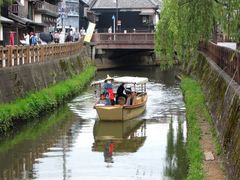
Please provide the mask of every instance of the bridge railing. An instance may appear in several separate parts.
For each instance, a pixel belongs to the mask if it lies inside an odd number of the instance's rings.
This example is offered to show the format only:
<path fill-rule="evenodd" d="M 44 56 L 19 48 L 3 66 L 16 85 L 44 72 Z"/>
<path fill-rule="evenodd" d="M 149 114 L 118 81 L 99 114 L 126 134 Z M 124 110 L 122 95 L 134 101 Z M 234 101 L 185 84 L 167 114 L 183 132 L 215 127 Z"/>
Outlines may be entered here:
<path fill-rule="evenodd" d="M 4 47 L 0 46 L 0 68 L 17 66 L 19 65 L 35 63 L 44 62 L 50 60 L 59 59 L 57 58 L 67 57 L 78 54 L 79 50 L 82 46 L 83 44 L 82 40 L 77 42 L 73 42 L 61 44 L 49 44 L 45 45 L 27 46 L 10 46 Z"/>
<path fill-rule="evenodd" d="M 218 66 L 222 69 L 232 78 L 239 84 L 240 84 L 240 51 L 237 51 L 229 48 L 223 47 L 213 43 L 214 42 L 204 42 L 200 43 L 200 51 L 202 51 L 208 55 Z"/>
<path fill-rule="evenodd" d="M 98 44 L 99 43 L 135 43 L 140 43 L 138 42 L 145 43 L 153 43 L 154 41 L 154 33 L 96 33 L 93 35 L 93 39 L 92 41 Z"/>

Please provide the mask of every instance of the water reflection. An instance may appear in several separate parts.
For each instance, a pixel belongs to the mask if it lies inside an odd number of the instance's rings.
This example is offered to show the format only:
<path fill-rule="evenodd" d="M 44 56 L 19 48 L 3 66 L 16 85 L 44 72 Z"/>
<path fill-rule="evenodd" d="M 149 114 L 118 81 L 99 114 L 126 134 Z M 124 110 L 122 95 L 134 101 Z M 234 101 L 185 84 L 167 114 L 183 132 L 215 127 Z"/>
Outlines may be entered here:
<path fill-rule="evenodd" d="M 186 144 L 186 139 L 184 131 L 184 122 L 180 117 L 182 116 L 178 116 L 178 120 L 174 122 L 174 121 L 172 117 L 170 117 L 169 128 L 167 136 L 167 145 L 166 154 L 167 154 L 166 158 L 166 162 L 165 175 L 172 178 L 172 179 L 179 180 L 185 179 L 187 172 L 188 167 L 187 165 L 186 148 L 185 150 Z"/>
<path fill-rule="evenodd" d="M 41 163 L 40 159 L 46 157 L 52 156 L 62 158 L 62 167 L 64 173 L 65 165 L 65 160 L 66 152 L 70 151 L 72 143 L 74 139 L 71 135 L 70 127 L 74 119 L 71 112 L 67 107 L 63 107 L 65 108 L 61 108 L 50 116 L 42 119 L 38 122 L 30 123 L 23 127 L 20 132 L 10 136 L 11 137 L 7 138 L 0 143 L 0 179 L 14 180 L 15 179 L 32 179 L 36 178 L 36 173 L 33 167 L 35 163 Z M 63 121 L 67 119 L 69 120 L 67 122 Z M 61 140 L 57 138 L 62 137 Z"/>
<path fill-rule="evenodd" d="M 134 120 L 111 122 L 113 121 L 105 122 L 107 121 L 96 121 L 94 127 L 94 138 L 93 151 L 103 151 L 104 147 L 104 144 L 110 140 L 114 142 L 115 146 L 115 152 L 136 152 L 143 144 L 146 138 L 146 122 L 143 120 L 138 120 L 134 119 Z"/>
<path fill-rule="evenodd" d="M 125 156 L 127 154 L 125 153 L 130 153 L 135 152 L 142 146 L 146 138 L 146 122 L 143 120 L 132 119 L 134 120 L 122 121 L 96 121 L 94 125 L 94 141 L 92 149 L 94 151 L 98 151 L 103 152 L 104 158 L 105 163 L 113 163 L 113 153 L 116 154 L 120 155 L 120 153 L 124 153 Z M 109 164 L 108 165 L 107 167 L 109 167 Z"/>

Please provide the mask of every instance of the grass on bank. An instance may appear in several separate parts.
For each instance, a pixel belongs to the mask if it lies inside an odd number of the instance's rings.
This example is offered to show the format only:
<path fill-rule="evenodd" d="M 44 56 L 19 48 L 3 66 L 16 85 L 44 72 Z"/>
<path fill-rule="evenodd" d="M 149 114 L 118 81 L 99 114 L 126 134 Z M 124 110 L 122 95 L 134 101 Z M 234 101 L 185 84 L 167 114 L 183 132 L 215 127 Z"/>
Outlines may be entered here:
<path fill-rule="evenodd" d="M 222 149 L 217 137 L 216 131 L 214 127 L 213 121 L 208 111 L 205 101 L 204 95 L 198 82 L 188 77 L 185 77 L 182 79 L 181 86 L 184 96 L 185 103 L 186 105 L 186 109 L 188 132 L 187 155 L 189 160 L 189 164 L 188 179 L 190 180 L 194 179 L 195 180 L 200 180 L 204 179 L 203 160 L 203 153 L 201 149 L 200 143 L 201 133 L 200 127 L 198 123 L 198 118 L 203 118 L 208 121 L 211 127 L 211 132 L 215 147 L 215 151 L 217 155 L 221 155 Z"/>
<path fill-rule="evenodd" d="M 188 175 L 187 179 L 192 180 L 200 180 L 204 179 L 203 160 L 203 153 L 201 149 L 200 141 L 201 135 L 201 131 L 198 122 L 199 113 L 202 113 L 206 115 L 207 110 L 205 104 L 204 96 L 200 86 L 199 85 L 197 81 L 184 77 L 186 78 L 183 78 L 181 83 L 181 87 L 183 91 L 186 107 L 187 125 L 188 131 L 187 150 L 187 154 L 189 161 L 189 166 Z"/>
<path fill-rule="evenodd" d="M 27 119 L 33 118 L 38 116 L 42 112 L 53 109 L 63 103 L 71 97 L 76 94 L 80 92 L 91 79 L 96 71 L 95 67 L 89 66 L 83 72 L 71 79 L 61 82 L 57 84 L 41 90 L 40 91 L 27 94 L 25 98 L 18 99 L 14 102 L 6 104 L 0 104 L 0 133 L 6 132 L 10 128 L 12 127 L 14 123 L 19 123 Z"/>

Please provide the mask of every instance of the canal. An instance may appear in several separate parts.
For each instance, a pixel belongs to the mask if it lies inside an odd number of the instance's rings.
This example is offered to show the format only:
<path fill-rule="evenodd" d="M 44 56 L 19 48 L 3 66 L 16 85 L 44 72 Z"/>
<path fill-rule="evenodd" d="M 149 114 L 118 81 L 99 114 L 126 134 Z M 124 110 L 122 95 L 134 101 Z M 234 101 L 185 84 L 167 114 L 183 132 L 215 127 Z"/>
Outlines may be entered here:
<path fill-rule="evenodd" d="M 179 82 L 175 79 L 176 70 L 161 72 L 159 67 L 142 68 L 102 71 L 97 72 L 95 79 L 105 78 L 107 74 L 120 76 L 124 75 L 137 76 L 145 76 L 149 78 L 149 82 L 147 85 L 147 91 L 149 96 L 145 113 L 138 118 L 124 122 L 98 122 L 97 115 L 93 107 L 95 100 L 94 87 L 89 87 L 82 93 L 67 104 L 55 111 L 44 115 L 33 122 L 30 122 L 15 129 L 5 137 L 1 137 L 0 148 L 0 179 L 6 180 L 23 179 L 54 179 L 113 180 L 141 180 L 174 179 L 178 180 L 185 179 L 187 172 L 186 144 L 187 138 L 187 132 L 185 114 L 185 108 L 181 91 L 179 86 Z"/>

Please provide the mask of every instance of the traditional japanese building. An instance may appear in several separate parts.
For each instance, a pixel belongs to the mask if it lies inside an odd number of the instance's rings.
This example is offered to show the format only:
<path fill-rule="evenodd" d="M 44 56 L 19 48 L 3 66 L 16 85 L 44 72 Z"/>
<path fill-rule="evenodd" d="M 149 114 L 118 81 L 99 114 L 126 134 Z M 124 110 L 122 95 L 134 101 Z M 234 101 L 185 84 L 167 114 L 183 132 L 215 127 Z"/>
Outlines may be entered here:
<path fill-rule="evenodd" d="M 3 37 L 2 44 L 7 46 L 9 43 L 9 33 L 12 32 L 14 33 L 14 44 L 19 44 L 20 39 L 23 39 L 23 33 L 30 32 L 38 32 L 49 31 L 56 26 L 56 20 L 58 16 L 58 12 L 57 3 L 60 0 L 16 0 L 11 2 L 13 3 L 4 4 L 1 10 L 1 16 L 2 16 L 14 22 L 9 24 L 9 21 L 2 22 L 3 33 Z"/>
<path fill-rule="evenodd" d="M 58 6 L 60 13 L 60 15 L 58 19 L 57 26 L 67 26 L 67 27 L 71 26 L 71 27 L 79 29 L 79 0 L 61 0 L 63 1 L 59 3 Z"/>
<path fill-rule="evenodd" d="M 90 8 L 96 15 L 96 28 L 98 32 L 106 32 L 111 25 L 114 31 L 114 26 L 116 31 L 117 32 L 149 32 L 154 31 L 154 28 L 157 23 L 159 19 L 159 11 L 160 1 L 152 0 L 93 0 L 92 4 L 91 4 Z"/>

